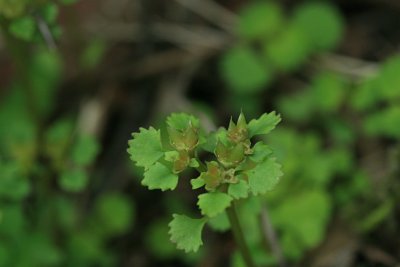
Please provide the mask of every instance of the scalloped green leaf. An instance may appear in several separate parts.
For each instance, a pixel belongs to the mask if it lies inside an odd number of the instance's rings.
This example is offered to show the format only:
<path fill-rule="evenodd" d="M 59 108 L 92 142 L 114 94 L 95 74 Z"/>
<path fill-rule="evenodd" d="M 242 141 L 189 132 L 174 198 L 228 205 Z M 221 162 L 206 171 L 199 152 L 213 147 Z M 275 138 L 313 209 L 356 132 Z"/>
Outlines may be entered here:
<path fill-rule="evenodd" d="M 263 161 L 266 157 L 272 154 L 272 150 L 266 145 L 262 142 L 259 142 L 255 144 L 253 148 L 253 153 L 250 157 L 251 160 L 255 162 L 259 162 Z"/>
<path fill-rule="evenodd" d="M 142 180 L 142 184 L 146 186 L 151 190 L 156 189 L 160 189 L 163 191 L 170 190 L 174 190 L 176 187 L 178 183 L 178 175 L 174 174 L 171 170 L 164 165 L 158 162 L 153 165 L 146 171 L 144 175 L 144 179 Z"/>
<path fill-rule="evenodd" d="M 246 181 L 242 180 L 239 180 L 239 182 L 235 184 L 230 184 L 228 190 L 228 194 L 234 198 L 237 199 L 243 198 L 247 198 L 248 196 L 249 190 L 249 186 Z"/>
<path fill-rule="evenodd" d="M 184 250 L 186 252 L 196 252 L 203 243 L 201 237 L 202 230 L 207 220 L 206 218 L 196 219 L 191 218 L 184 215 L 173 214 L 173 220 L 169 224 L 170 229 L 169 231 L 170 237 L 172 242 L 176 243 L 178 249 Z"/>
<path fill-rule="evenodd" d="M 251 192 L 255 195 L 264 194 L 268 191 L 272 190 L 278 183 L 280 178 L 283 174 L 281 170 L 281 165 L 276 162 L 275 158 L 267 158 L 264 162 L 260 163 L 254 168 L 246 172 L 248 179 L 249 185 Z"/>
<path fill-rule="evenodd" d="M 272 112 L 263 114 L 260 118 L 251 120 L 248 125 L 248 128 L 250 137 L 257 135 L 267 134 L 274 129 L 277 124 L 281 121 L 281 116 L 274 111 Z"/>
<path fill-rule="evenodd" d="M 150 129 L 140 128 L 140 133 L 133 133 L 133 139 L 128 141 L 129 146 L 127 151 L 131 156 L 130 158 L 135 162 L 137 166 L 146 168 L 147 169 L 163 156 L 164 154 L 162 150 L 160 130 L 157 130 L 152 127 L 148 128 Z"/>
<path fill-rule="evenodd" d="M 233 198 L 227 194 L 220 192 L 212 192 L 210 193 L 205 193 L 198 196 L 198 200 L 197 204 L 201 210 L 201 214 L 210 217 L 210 218 L 215 216 L 219 214 L 229 207 Z"/>

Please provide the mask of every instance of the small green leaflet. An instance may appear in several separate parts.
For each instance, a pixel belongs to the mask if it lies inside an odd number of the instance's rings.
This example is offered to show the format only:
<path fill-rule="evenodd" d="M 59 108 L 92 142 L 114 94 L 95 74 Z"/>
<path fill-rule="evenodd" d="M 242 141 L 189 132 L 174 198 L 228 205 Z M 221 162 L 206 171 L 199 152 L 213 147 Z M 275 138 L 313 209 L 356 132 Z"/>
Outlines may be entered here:
<path fill-rule="evenodd" d="M 265 2 L 259 1 L 247 5 L 244 9 L 240 12 L 239 19 L 238 31 L 240 35 L 247 39 L 264 39 L 268 38 L 272 36 L 275 37 L 274 34 L 280 29 L 283 24 L 284 18 L 283 12 L 281 7 L 278 3 L 266 1 Z"/>
<path fill-rule="evenodd" d="M 253 153 L 250 157 L 251 160 L 255 162 L 260 162 L 264 160 L 267 156 L 272 154 L 272 150 L 266 145 L 262 142 L 257 142 L 253 148 Z"/>
<path fill-rule="evenodd" d="M 100 196 L 96 203 L 96 223 L 98 227 L 100 227 L 102 232 L 113 234 L 119 234 L 127 231 L 132 224 L 134 219 L 133 213 L 134 209 L 133 202 L 127 197 L 122 194 L 118 193 L 107 193 Z"/>
<path fill-rule="evenodd" d="M 133 139 L 129 140 L 129 146 L 127 151 L 131 156 L 130 158 L 135 161 L 137 166 L 143 167 L 147 169 L 152 165 L 159 159 L 164 155 L 161 144 L 160 130 L 157 130 L 152 127 L 151 126 L 148 130 L 144 128 L 140 128 L 140 133 L 133 133 Z"/>
<path fill-rule="evenodd" d="M 236 47 L 228 50 L 222 58 L 221 65 L 220 67 L 222 76 L 226 81 L 230 89 L 236 93 L 247 94 L 251 94 L 259 92 L 264 89 L 267 84 L 271 82 L 273 75 L 273 71 L 270 65 L 266 64 L 252 48 L 247 46 L 245 47 Z"/>
<path fill-rule="evenodd" d="M 190 181 L 192 186 L 192 189 L 196 189 L 200 188 L 205 185 L 205 181 L 203 180 L 201 176 L 199 177 L 194 179 L 190 179 L 192 180 Z"/>
<path fill-rule="evenodd" d="M 190 159 L 189 166 L 193 168 L 196 168 L 200 166 L 200 163 L 195 158 L 191 158 L 193 159 Z"/>
<path fill-rule="evenodd" d="M 176 188 L 178 181 L 178 177 L 177 175 L 172 173 L 172 171 L 162 164 L 158 162 L 153 165 L 146 171 L 144 175 L 144 179 L 142 180 L 142 184 L 146 186 L 151 190 L 156 189 L 160 189 L 163 191 L 169 190 L 173 190 Z"/>
<path fill-rule="evenodd" d="M 66 191 L 71 192 L 79 192 L 83 190 L 84 190 L 88 183 L 88 176 L 86 172 L 82 169 L 73 169 L 71 170 L 66 170 L 61 176 L 59 180 L 59 183 L 62 188 Z"/>
<path fill-rule="evenodd" d="M 164 157 L 166 161 L 172 162 L 176 161 L 179 157 L 179 152 L 177 151 L 168 151 L 164 153 L 166 154 L 165 155 Z"/>
<path fill-rule="evenodd" d="M 49 3 L 45 5 L 44 5 L 41 10 L 42 11 L 42 15 L 44 19 L 46 22 L 51 24 L 55 23 L 59 12 L 58 6 L 54 3 Z"/>
<path fill-rule="evenodd" d="M 173 214 L 173 220 L 169 224 L 170 229 L 169 232 L 172 242 L 176 243 L 178 249 L 182 249 L 186 252 L 196 252 L 203 243 L 201 237 L 202 230 L 204 226 L 204 224 L 208 221 L 204 218 L 198 219 L 194 219 L 183 215 Z"/>
<path fill-rule="evenodd" d="M 248 178 L 250 189 L 254 195 L 264 194 L 268 191 L 272 190 L 278 182 L 280 178 L 283 174 L 281 170 L 281 166 L 276 162 L 275 158 L 268 158 L 263 162 L 259 163 L 256 167 L 246 172 Z"/>
<path fill-rule="evenodd" d="M 198 201 L 197 205 L 198 205 L 201 211 L 202 215 L 204 215 L 210 217 L 210 218 L 215 216 L 222 212 L 227 208 L 230 206 L 232 199 L 233 201 L 232 197 L 227 194 L 219 192 L 213 192 L 209 193 L 205 193 L 198 196 Z"/>
<path fill-rule="evenodd" d="M 240 179 L 238 183 L 234 184 L 230 184 L 228 190 L 228 194 L 234 198 L 237 199 L 243 198 L 247 198 L 248 196 L 249 186 L 245 180 Z"/>
<path fill-rule="evenodd" d="M 274 111 L 267 114 L 263 114 L 259 119 L 254 119 L 249 122 L 248 127 L 250 137 L 252 137 L 256 135 L 267 134 L 272 130 L 274 129 L 277 124 L 281 121 L 281 117 L 274 112 L 276 111 Z"/>
<path fill-rule="evenodd" d="M 167 125 L 172 128 L 177 130 L 182 131 L 188 128 L 189 125 L 191 125 L 195 127 L 195 128 L 199 128 L 200 124 L 199 120 L 195 117 L 191 115 L 184 113 L 174 113 L 167 117 Z"/>
<path fill-rule="evenodd" d="M 100 147 L 98 143 L 94 137 L 89 135 L 81 135 L 83 136 L 79 136 L 78 140 L 76 142 L 73 146 L 72 151 L 72 159 L 74 163 L 81 166 L 85 166 L 91 164 L 95 159 L 100 149 Z"/>
<path fill-rule="evenodd" d="M 313 48 L 323 50 L 332 49 L 336 47 L 342 38 L 344 30 L 344 22 L 340 13 L 335 6 L 326 2 L 317 2 L 307 1 L 296 9 L 292 19 L 294 24 L 301 30 Z"/>

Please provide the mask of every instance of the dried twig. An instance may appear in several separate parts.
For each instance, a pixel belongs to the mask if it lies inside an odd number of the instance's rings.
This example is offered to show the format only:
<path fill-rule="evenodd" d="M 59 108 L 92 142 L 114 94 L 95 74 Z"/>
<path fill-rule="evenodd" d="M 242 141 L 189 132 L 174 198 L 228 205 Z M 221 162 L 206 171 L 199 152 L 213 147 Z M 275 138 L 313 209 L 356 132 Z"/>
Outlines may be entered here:
<path fill-rule="evenodd" d="M 261 211 L 261 224 L 262 230 L 265 240 L 267 240 L 271 248 L 272 252 L 276 258 L 278 262 L 280 267 L 285 267 L 287 266 L 277 235 L 273 226 L 270 219 L 266 205 L 264 204 Z"/>
<path fill-rule="evenodd" d="M 237 16 L 232 12 L 218 4 L 212 1 L 206 0 L 200 0 L 202 1 L 194 0 L 174 0 L 193 12 L 198 14 L 213 23 L 225 30 L 231 33 L 234 33 L 236 28 L 235 26 L 237 21 Z"/>
<path fill-rule="evenodd" d="M 377 247 L 373 246 L 366 246 L 362 248 L 362 250 L 363 254 L 369 259 L 374 262 L 383 264 L 387 266 L 400 266 L 400 262 L 399 262 L 392 256 L 386 252 Z"/>
<path fill-rule="evenodd" d="M 204 59 L 209 57 L 212 53 L 208 50 L 200 50 L 196 53 L 190 53 L 183 51 L 180 49 L 173 49 L 158 53 L 137 62 L 133 67 L 131 66 L 126 70 L 132 78 L 138 79 L 154 75 L 173 70 L 180 67 L 193 63 L 197 62 L 200 58 Z M 118 73 L 123 76 L 128 73 L 124 72 Z"/>
<path fill-rule="evenodd" d="M 350 57 L 336 54 L 326 54 L 318 59 L 315 64 L 318 68 L 322 67 L 356 79 L 363 79 L 371 77 L 377 75 L 379 69 L 379 65 L 377 63 L 365 61 L 360 59 Z"/>
<path fill-rule="evenodd" d="M 228 40 L 232 40 L 231 35 L 227 35 L 226 33 L 219 31 L 206 27 L 191 25 L 186 25 L 163 22 L 164 23 L 154 23 L 152 27 L 154 36 L 174 43 L 178 45 L 182 44 L 187 45 L 196 49 L 199 47 L 214 49 L 216 47 L 226 44 Z"/>
<path fill-rule="evenodd" d="M 57 49 L 57 44 L 56 46 L 55 40 L 48 25 L 40 15 L 36 15 L 35 18 L 37 24 L 40 32 L 49 50 L 54 51 L 58 50 Z"/>

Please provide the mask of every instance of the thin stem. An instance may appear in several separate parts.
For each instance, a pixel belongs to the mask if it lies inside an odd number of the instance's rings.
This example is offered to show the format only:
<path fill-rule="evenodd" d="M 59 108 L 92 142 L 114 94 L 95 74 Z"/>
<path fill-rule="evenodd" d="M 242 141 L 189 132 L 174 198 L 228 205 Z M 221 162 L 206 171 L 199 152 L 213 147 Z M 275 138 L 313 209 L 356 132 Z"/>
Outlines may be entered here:
<path fill-rule="evenodd" d="M 238 246 L 244 261 L 247 267 L 254 267 L 256 266 L 251 255 L 245 239 L 243 233 L 238 217 L 236 209 L 236 205 L 235 201 L 233 201 L 231 207 L 227 208 L 227 213 L 231 226 L 232 231 L 234 235 L 235 240 Z"/>
<path fill-rule="evenodd" d="M 44 19 L 40 15 L 36 15 L 35 17 L 38 28 L 41 33 L 44 40 L 47 46 L 50 51 L 56 51 L 57 49 L 56 43 L 54 38 L 49 27 L 49 26 Z"/>
<path fill-rule="evenodd" d="M 261 225 L 264 238 L 266 241 L 267 239 L 273 253 L 278 261 L 280 267 L 285 267 L 287 266 L 286 261 L 283 254 L 277 235 L 273 226 L 270 219 L 266 205 L 263 205 L 261 212 L 261 220 L 262 224 Z"/>

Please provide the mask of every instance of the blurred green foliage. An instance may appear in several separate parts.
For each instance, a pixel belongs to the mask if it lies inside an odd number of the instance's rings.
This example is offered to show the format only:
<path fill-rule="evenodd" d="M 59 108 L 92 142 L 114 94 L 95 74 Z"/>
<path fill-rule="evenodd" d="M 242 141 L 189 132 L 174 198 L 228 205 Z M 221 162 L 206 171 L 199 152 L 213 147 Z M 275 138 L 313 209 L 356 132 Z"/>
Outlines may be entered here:
<path fill-rule="evenodd" d="M 290 16 L 286 15 L 279 1 L 254 1 L 245 6 L 240 14 L 238 30 L 239 40 L 238 44 L 232 47 L 222 58 L 220 66 L 222 76 L 231 89 L 242 94 L 252 94 L 267 88 L 278 72 L 289 72 L 297 69 L 306 62 L 308 58 L 315 54 L 327 51 L 336 47 L 340 42 L 343 32 L 344 24 L 341 15 L 332 4 L 324 2 L 316 2 L 299 4 L 292 12 Z"/>
<path fill-rule="evenodd" d="M 273 151 L 283 166 L 284 177 L 279 185 L 265 197 L 251 197 L 246 201 L 239 201 L 238 209 L 242 225 L 253 256 L 258 264 L 265 266 L 276 266 L 277 260 L 265 243 L 259 219 L 263 207 L 267 207 L 285 256 L 290 262 L 297 262 L 323 242 L 331 222 L 338 218 L 351 226 L 354 232 L 366 239 L 380 229 L 385 229 L 390 220 L 395 221 L 394 214 L 399 197 L 389 189 L 399 183 L 391 177 L 392 166 L 390 153 L 397 148 L 400 131 L 399 84 L 400 56 L 389 56 L 380 66 L 378 73 L 365 79 L 353 79 L 323 68 L 315 70 L 307 64 L 319 55 L 333 51 L 340 46 L 345 30 L 345 20 L 333 1 L 298 1 L 288 10 L 282 2 L 269 0 L 246 2 L 239 14 L 237 40 L 221 57 L 219 69 L 228 89 L 226 99 L 232 107 L 226 113 L 237 114 L 241 108 L 252 116 L 274 109 L 282 114 L 283 125 L 265 139 L 269 145 L 264 151 Z M 131 231 L 137 221 L 135 201 L 121 192 L 91 192 L 96 181 L 95 170 L 97 157 L 103 150 L 95 136 L 79 132 L 76 113 L 63 114 L 55 113 L 56 98 L 64 73 L 65 59 L 57 52 L 49 52 L 38 24 L 43 22 L 55 39 L 62 33 L 57 16 L 62 5 L 73 4 L 77 0 L 0 0 L 0 23 L 4 40 L 13 59 L 16 73 L 6 89 L 2 91 L 0 106 L 0 214 L 0 267 L 91 266 L 118 266 L 121 255 L 109 242 Z M 215 247 L 205 245 L 197 254 L 186 254 L 176 249 L 169 239 L 167 223 L 170 219 L 161 215 L 145 227 L 144 236 L 145 247 L 156 260 L 175 263 L 177 257 L 190 266 L 215 252 Z M 93 70 L 99 63 L 107 45 L 100 40 L 94 40 L 83 49 L 78 66 L 83 70 Z M 191 214 L 191 209 L 181 197 L 168 195 L 162 199 L 164 211 Z M 281 88 L 272 91 L 274 83 L 284 75 L 302 72 L 300 85 L 295 88 Z M 377 179 L 368 169 L 369 162 L 364 157 L 375 153 L 375 148 L 379 148 L 380 158 L 371 164 L 381 164 L 390 170 Z M 227 213 L 221 212 L 207 222 L 207 226 L 218 232 L 224 232 L 230 229 Z M 239 183 L 238 188 L 230 187 L 230 194 L 236 198 L 248 197 Z M 246 266 L 237 251 L 231 258 L 231 266 Z M 208 113 L 217 118 L 210 108 Z"/>
<path fill-rule="evenodd" d="M 63 72 L 63 61 L 59 53 L 48 51 L 38 29 L 38 17 L 45 22 L 51 31 L 57 29 L 58 3 L 51 1 L 14 1 L 0 0 L 0 24 L 9 50 L 16 64 L 16 72 L 9 85 L 4 91 L 0 103 L 0 180 L 0 266 L 36 267 L 53 266 L 117 266 L 118 259 L 108 246 L 108 241 L 130 230 L 134 222 L 135 207 L 130 199 L 120 193 L 103 193 L 94 197 L 94 207 L 87 207 L 81 203 L 85 200 L 85 193 L 93 177 L 91 169 L 101 149 L 96 137 L 82 132 L 77 127 L 77 114 L 55 115 L 56 94 Z"/>
<path fill-rule="evenodd" d="M 339 73 L 323 69 L 316 70 L 308 74 L 305 85 L 289 92 L 283 88 L 274 93 L 269 101 L 282 115 L 285 124 L 270 135 L 267 141 L 282 163 L 284 175 L 282 182 L 259 203 L 268 206 L 272 222 L 278 233 L 284 254 L 291 261 L 297 261 L 324 241 L 329 224 L 335 217 L 343 218 L 352 225 L 355 232 L 364 233 L 374 231 L 391 216 L 395 196 L 391 194 L 383 201 L 371 191 L 372 178 L 359 157 L 360 150 L 365 149 L 365 142 L 378 142 L 384 138 L 391 144 L 395 143 L 400 133 L 400 110 L 397 104 L 400 94 L 399 85 L 400 58 L 393 56 L 383 63 L 377 75 L 356 81 Z M 233 110 L 241 109 L 256 113 L 265 109 L 261 104 L 260 98 L 271 86 L 274 79 L 279 78 L 279 74 L 293 72 L 306 65 L 311 58 L 334 49 L 340 44 L 345 29 L 344 18 L 332 3 L 321 1 L 298 3 L 287 13 L 279 1 L 253 1 L 243 7 L 239 20 L 238 31 L 238 42 L 221 57 L 220 72 L 229 89 L 234 93 L 230 101 Z M 263 242 L 255 237 L 263 235 L 256 224 L 246 230 L 254 255 L 263 247 Z M 244 51 L 257 61 L 257 71 L 247 65 L 250 60 L 236 55 L 237 51 Z M 222 217 L 210 224 L 217 229 L 227 230 Z M 241 216 L 244 223 L 252 217 L 256 220 L 259 212 L 255 207 L 252 213 Z M 232 266 L 244 266 L 238 253 L 232 259 Z M 277 263 L 265 260 L 257 263 L 272 266 Z M 364 206 L 360 209 L 356 203 L 364 200 Z M 380 183 L 381 190 L 388 190 L 386 185 Z M 365 218 L 361 223 L 359 218 Z"/>
<path fill-rule="evenodd" d="M 239 93 L 246 92 L 248 93 L 260 91 L 266 83 L 268 83 L 271 79 L 271 75 L 268 71 L 268 66 L 263 62 L 259 58 L 251 49 L 244 47 L 238 47 L 227 52 L 222 61 L 222 67 L 224 71 L 223 73 L 224 77 L 229 84 L 232 89 Z"/>
<path fill-rule="evenodd" d="M 151 128 L 140 128 L 138 132 L 131 133 L 133 138 L 128 141 L 129 146 L 127 151 L 135 165 L 144 168 L 142 184 L 150 190 L 158 189 L 162 191 L 173 190 L 177 188 L 181 173 L 191 168 L 195 169 L 199 176 L 190 181 L 193 190 L 203 188 L 207 191 L 197 195 L 197 206 L 201 214 L 201 218 L 195 218 L 180 214 L 173 214 L 173 218 L 169 225 L 170 240 L 180 249 L 186 252 L 196 252 L 203 245 L 202 236 L 203 228 L 210 219 L 219 216 L 229 217 L 229 223 L 236 222 L 236 203 L 251 201 L 253 197 L 264 194 L 274 188 L 282 175 L 281 168 L 273 154 L 263 142 L 251 142 L 252 137 L 269 134 L 280 121 L 280 116 L 273 112 L 263 114 L 257 119 L 252 119 L 248 124 L 243 113 L 239 115 L 236 124 L 231 118 L 228 128 L 221 127 L 215 131 L 207 133 L 203 130 L 197 117 L 186 113 L 173 113 L 166 118 L 166 125 L 160 129 Z M 212 221 L 210 225 L 219 231 L 230 229 L 221 225 L 221 217 Z M 202 161 L 198 154 L 207 152 L 215 158 L 211 161 Z M 240 225 L 237 223 L 232 229 L 236 236 L 242 236 Z M 161 136 L 168 136 L 166 140 Z M 252 261 L 247 258 L 247 262 Z"/>

